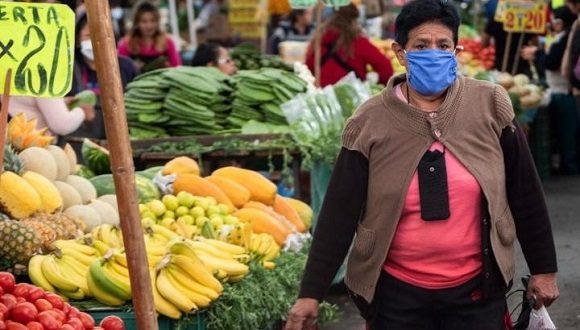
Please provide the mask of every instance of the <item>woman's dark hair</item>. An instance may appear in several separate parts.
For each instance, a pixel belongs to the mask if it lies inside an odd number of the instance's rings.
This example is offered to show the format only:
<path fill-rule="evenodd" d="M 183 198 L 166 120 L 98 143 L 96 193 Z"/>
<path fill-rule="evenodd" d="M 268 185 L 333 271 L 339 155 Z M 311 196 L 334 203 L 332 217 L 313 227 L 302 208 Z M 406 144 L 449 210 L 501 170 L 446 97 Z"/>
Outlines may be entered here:
<path fill-rule="evenodd" d="M 565 31 L 571 28 L 574 22 L 578 17 L 578 16 L 573 13 L 567 6 L 563 6 L 558 8 L 553 11 L 554 16 L 556 19 L 560 19 L 563 23 Z"/>
<path fill-rule="evenodd" d="M 293 25 L 298 21 L 299 17 L 300 17 L 306 13 L 306 10 L 304 9 L 293 9 L 288 16 L 288 21 Z"/>
<path fill-rule="evenodd" d="M 132 27 L 128 35 L 128 48 L 132 54 L 139 54 L 140 50 L 140 44 L 142 37 L 143 37 L 139 28 L 139 23 L 143 15 L 149 13 L 153 15 L 155 20 L 159 23 L 160 17 L 160 13 L 158 7 L 153 4 L 149 2 L 145 1 L 138 5 L 134 14 L 133 19 Z M 166 36 L 159 28 L 153 37 L 154 41 L 155 49 L 160 52 L 164 52 L 166 49 Z"/>
<path fill-rule="evenodd" d="M 75 46 L 80 49 L 80 34 L 82 29 L 88 24 L 88 20 L 86 12 L 82 12 L 77 16 L 76 20 L 75 29 Z"/>
<path fill-rule="evenodd" d="M 206 66 L 209 64 L 217 64 L 219 53 L 220 45 L 215 43 L 204 43 L 199 45 L 191 62 L 191 66 Z"/>
<path fill-rule="evenodd" d="M 362 33 L 362 29 L 357 23 L 360 13 L 356 5 L 352 4 L 341 7 L 329 18 L 327 22 L 323 23 L 317 31 L 317 33 L 324 35 L 328 29 L 335 29 L 339 34 L 337 41 L 337 49 L 341 49 L 345 52 L 347 56 L 352 56 L 354 51 L 353 44 L 357 37 Z"/>
<path fill-rule="evenodd" d="M 458 31 L 461 20 L 459 14 L 452 1 L 446 0 L 414 0 L 404 5 L 395 22 L 395 41 L 400 45 L 404 47 L 408 41 L 409 32 L 413 29 L 425 23 L 432 22 L 436 22 L 442 24 L 450 29 L 453 34 L 454 43 L 457 44 L 458 40 Z"/>

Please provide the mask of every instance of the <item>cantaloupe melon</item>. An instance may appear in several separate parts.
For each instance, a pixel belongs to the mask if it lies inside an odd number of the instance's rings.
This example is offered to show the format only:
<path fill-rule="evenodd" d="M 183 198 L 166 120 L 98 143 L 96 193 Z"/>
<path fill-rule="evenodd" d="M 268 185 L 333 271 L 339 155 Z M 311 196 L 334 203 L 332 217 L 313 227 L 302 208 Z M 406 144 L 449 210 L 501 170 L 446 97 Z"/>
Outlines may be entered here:
<path fill-rule="evenodd" d="M 102 222 L 101 216 L 99 214 L 95 209 L 89 206 L 85 205 L 75 205 L 68 208 L 63 212 L 68 216 L 73 217 L 82 220 L 86 224 L 85 233 L 87 233 L 97 226 L 99 226 Z"/>
<path fill-rule="evenodd" d="M 116 226 L 120 224 L 120 220 L 118 212 L 110 205 L 103 201 L 97 200 L 93 200 L 88 206 L 96 210 L 99 214 L 101 218 L 101 222 L 110 224 Z"/>
<path fill-rule="evenodd" d="M 32 171 L 40 174 L 52 181 L 56 180 L 58 171 L 56 162 L 54 158 L 51 153 L 48 149 L 37 147 L 32 147 L 26 149 L 19 153 L 19 158 L 24 162 L 24 171 Z"/>
<path fill-rule="evenodd" d="M 65 182 L 72 186 L 78 191 L 81 196 L 83 205 L 89 203 L 97 198 L 97 192 L 95 188 L 92 183 L 88 180 L 82 177 L 74 175 L 70 175 L 66 177 Z"/>
<path fill-rule="evenodd" d="M 70 170 L 69 174 L 75 174 L 77 169 L 77 165 L 78 161 L 76 153 L 70 144 L 67 143 L 64 147 L 63 149 L 68 159 L 69 163 Z"/>
<path fill-rule="evenodd" d="M 67 183 L 59 181 L 55 181 L 54 184 L 58 190 L 61 196 L 63 203 L 63 209 L 67 209 L 75 205 L 79 205 L 83 204 L 82 198 L 79 192 L 73 187 Z"/>
<path fill-rule="evenodd" d="M 118 209 L 117 198 L 115 194 L 109 194 L 98 197 L 98 200 L 108 203 L 110 205 L 118 212 Z"/>
<path fill-rule="evenodd" d="M 46 148 L 51 154 L 55 160 L 57 167 L 57 180 L 64 180 L 70 173 L 70 163 L 68 157 L 63 149 L 54 145 L 50 145 L 46 147 Z"/>

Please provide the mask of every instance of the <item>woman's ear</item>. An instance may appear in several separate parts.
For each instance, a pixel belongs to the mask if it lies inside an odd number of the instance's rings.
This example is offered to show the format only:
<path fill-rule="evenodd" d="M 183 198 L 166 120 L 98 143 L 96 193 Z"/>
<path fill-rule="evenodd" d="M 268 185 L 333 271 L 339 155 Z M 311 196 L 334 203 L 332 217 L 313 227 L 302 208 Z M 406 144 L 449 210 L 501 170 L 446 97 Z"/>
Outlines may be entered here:
<path fill-rule="evenodd" d="M 392 48 L 399 63 L 406 68 L 407 67 L 406 58 L 405 52 L 403 47 L 399 44 L 393 41 Z"/>

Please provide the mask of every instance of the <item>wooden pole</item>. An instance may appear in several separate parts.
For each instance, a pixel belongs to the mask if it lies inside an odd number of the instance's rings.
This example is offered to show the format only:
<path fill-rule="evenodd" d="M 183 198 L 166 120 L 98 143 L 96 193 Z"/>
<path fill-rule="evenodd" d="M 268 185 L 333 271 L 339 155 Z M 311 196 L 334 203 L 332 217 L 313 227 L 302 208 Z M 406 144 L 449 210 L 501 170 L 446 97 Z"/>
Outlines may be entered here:
<path fill-rule="evenodd" d="M 517 73 L 518 65 L 519 67 L 520 56 L 520 52 L 523 45 L 524 38 L 524 34 L 523 31 L 520 35 L 518 42 L 518 44 L 515 55 L 514 60 L 514 61 L 511 73 L 514 75 Z"/>
<path fill-rule="evenodd" d="M 125 111 L 122 84 L 119 71 L 119 66 L 108 1 L 94 0 L 85 1 L 96 65 L 98 81 L 101 88 L 101 95 L 107 139 L 110 150 L 111 164 L 118 202 L 121 225 L 128 265 L 132 290 L 134 307 L 138 330 L 157 330 L 158 326 L 153 297 L 143 234 L 138 206 L 133 159 Z"/>
<path fill-rule="evenodd" d="M 321 31 L 322 17 L 322 13 L 324 9 L 324 5 L 321 0 L 318 0 L 316 12 L 316 25 L 317 33 L 315 33 L 314 40 L 315 72 L 314 71 L 316 82 L 316 86 L 320 88 L 321 68 L 321 43 L 322 35 Z"/>
<path fill-rule="evenodd" d="M 4 157 L 5 145 L 7 130 L 7 124 L 9 107 L 10 95 L 11 84 L 12 68 L 7 70 L 5 80 L 4 89 L 0 111 L 0 175 L 3 171 L 4 167 Z"/>
<path fill-rule="evenodd" d="M 513 35 L 513 33 L 512 32 L 508 32 L 507 40 L 505 45 L 503 61 L 501 71 L 503 72 L 507 72 L 508 61 L 510 56 L 510 51 Z"/>

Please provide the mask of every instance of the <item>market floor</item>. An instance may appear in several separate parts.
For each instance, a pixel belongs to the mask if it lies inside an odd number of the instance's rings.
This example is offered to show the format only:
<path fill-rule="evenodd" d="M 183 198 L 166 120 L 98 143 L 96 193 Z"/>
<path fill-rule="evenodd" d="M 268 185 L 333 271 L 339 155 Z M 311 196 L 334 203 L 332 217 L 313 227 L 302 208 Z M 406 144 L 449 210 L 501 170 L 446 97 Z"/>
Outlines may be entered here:
<path fill-rule="evenodd" d="M 550 316 L 559 330 L 567 330 L 580 329 L 580 176 L 575 177 L 557 177 L 547 180 L 544 185 L 554 233 L 559 263 L 559 271 L 558 280 L 561 297 L 549 309 Z M 357 311 L 345 293 L 337 293 L 329 295 L 329 300 L 339 306 L 342 314 L 340 320 L 336 323 L 322 327 L 321 330 L 355 330 L 364 329 L 364 322 L 359 316 Z M 527 268 L 523 257 L 518 247 L 516 282 L 514 288 L 521 288 L 520 278 L 527 273 Z M 516 302 L 510 299 L 510 306 L 514 306 Z"/>

